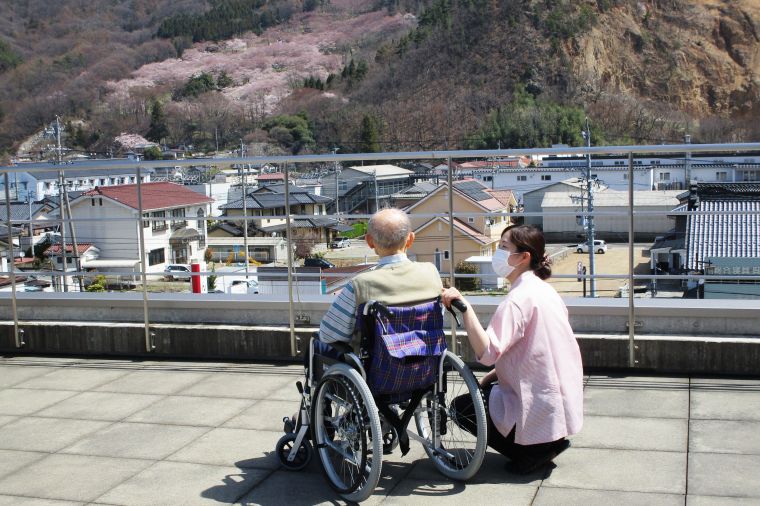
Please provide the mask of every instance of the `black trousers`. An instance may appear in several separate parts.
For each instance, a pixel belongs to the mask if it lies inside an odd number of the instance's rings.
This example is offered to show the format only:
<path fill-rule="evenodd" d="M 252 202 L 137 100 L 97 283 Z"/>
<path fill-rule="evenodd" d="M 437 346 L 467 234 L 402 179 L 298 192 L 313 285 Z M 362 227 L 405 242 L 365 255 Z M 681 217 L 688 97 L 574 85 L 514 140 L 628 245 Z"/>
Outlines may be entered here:
<path fill-rule="evenodd" d="M 552 442 L 529 445 L 522 445 L 515 443 L 515 426 L 506 437 L 501 434 L 495 426 L 491 418 L 488 402 L 493 383 L 482 388 L 485 401 L 488 438 L 487 442 L 488 446 L 513 461 L 519 461 L 528 458 L 539 457 L 553 450 L 556 441 Z M 455 398 L 453 402 L 456 423 L 465 430 L 477 436 L 477 428 L 475 422 L 474 409 L 470 395 L 463 395 Z"/>

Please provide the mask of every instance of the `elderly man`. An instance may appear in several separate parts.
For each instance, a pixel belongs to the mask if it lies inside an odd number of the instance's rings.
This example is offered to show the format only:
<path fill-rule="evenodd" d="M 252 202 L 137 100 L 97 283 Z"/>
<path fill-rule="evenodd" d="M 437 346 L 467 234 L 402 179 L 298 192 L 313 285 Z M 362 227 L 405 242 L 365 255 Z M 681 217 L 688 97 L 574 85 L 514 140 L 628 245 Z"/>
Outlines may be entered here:
<path fill-rule="evenodd" d="M 409 219 L 403 211 L 391 208 L 376 212 L 369 221 L 366 242 L 379 256 L 378 266 L 374 270 L 360 274 L 354 278 L 346 285 L 321 321 L 318 341 L 314 340 L 314 351 L 320 355 L 337 358 L 339 353 L 332 345 L 339 343 L 349 344 L 355 332 L 355 324 L 358 308 L 363 304 L 372 300 L 388 305 L 412 305 L 437 298 L 442 293 L 442 284 L 438 271 L 433 264 L 412 262 L 406 256 L 407 249 L 412 245 L 414 238 Z M 286 433 L 295 431 L 297 412 L 289 419 L 284 419 Z M 304 357 L 305 368 L 309 368 L 309 354 Z"/>
<path fill-rule="evenodd" d="M 408 216 L 401 210 L 390 208 L 375 213 L 369 221 L 366 239 L 368 245 L 373 248 L 380 258 L 376 269 L 360 274 L 347 284 L 321 321 L 319 336 L 321 343 L 350 342 L 355 330 L 356 309 L 371 299 L 387 305 L 405 305 L 432 300 L 440 295 L 442 288 L 441 277 L 433 264 L 413 262 L 406 257 L 406 252 L 415 239 Z"/>

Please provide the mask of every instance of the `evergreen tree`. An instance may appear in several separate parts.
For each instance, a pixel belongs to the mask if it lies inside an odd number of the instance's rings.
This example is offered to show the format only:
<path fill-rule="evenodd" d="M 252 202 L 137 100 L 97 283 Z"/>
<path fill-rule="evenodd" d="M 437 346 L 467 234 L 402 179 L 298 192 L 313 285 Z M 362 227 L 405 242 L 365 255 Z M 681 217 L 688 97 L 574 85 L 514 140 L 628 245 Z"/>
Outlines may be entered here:
<path fill-rule="evenodd" d="M 162 109 L 160 102 L 156 101 L 152 104 L 151 113 L 151 117 L 150 126 L 146 136 L 147 139 L 155 142 L 161 142 L 161 140 L 168 136 L 169 133 L 165 115 Z"/>
<path fill-rule="evenodd" d="M 217 87 L 221 89 L 222 88 L 226 88 L 234 85 L 234 81 L 232 79 L 225 71 L 221 71 L 217 78 Z"/>
<path fill-rule="evenodd" d="M 365 115 L 362 120 L 360 135 L 360 151 L 367 153 L 380 152 L 378 127 L 375 119 L 369 115 Z"/>

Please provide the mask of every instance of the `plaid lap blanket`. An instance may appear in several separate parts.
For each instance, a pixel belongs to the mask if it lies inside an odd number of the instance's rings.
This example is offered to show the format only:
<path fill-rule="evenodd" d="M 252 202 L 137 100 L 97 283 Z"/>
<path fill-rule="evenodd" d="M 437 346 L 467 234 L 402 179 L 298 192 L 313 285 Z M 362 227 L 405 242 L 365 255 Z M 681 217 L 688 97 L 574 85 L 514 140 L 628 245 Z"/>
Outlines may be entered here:
<path fill-rule="evenodd" d="M 410 307 L 387 307 L 374 303 L 374 309 L 368 316 L 364 316 L 364 306 L 359 308 L 357 327 L 372 332 L 369 365 L 367 369 L 367 378 L 370 389 L 375 395 L 402 394 L 430 386 L 436 381 L 439 358 L 447 348 L 443 327 L 443 315 L 442 306 L 439 300 Z M 375 321 L 365 321 L 366 317 Z"/>

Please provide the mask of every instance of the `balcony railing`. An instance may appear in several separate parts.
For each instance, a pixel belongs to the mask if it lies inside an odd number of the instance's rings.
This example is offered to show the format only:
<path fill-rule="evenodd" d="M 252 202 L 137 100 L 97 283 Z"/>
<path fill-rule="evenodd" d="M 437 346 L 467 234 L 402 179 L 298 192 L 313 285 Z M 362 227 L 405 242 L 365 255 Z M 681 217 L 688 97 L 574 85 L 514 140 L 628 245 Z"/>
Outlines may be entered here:
<path fill-rule="evenodd" d="M 446 175 L 436 182 L 447 182 L 449 189 L 457 178 L 451 163 L 456 160 L 494 157 L 608 154 L 626 156 L 629 203 L 634 199 L 634 154 L 730 153 L 760 151 L 760 143 L 742 144 L 627 146 L 606 146 L 545 149 L 343 154 L 215 159 L 214 165 L 248 164 L 255 165 L 267 164 L 280 166 L 284 171 L 286 189 L 290 187 L 293 172 L 308 165 L 323 164 L 327 167 L 343 162 L 436 160 L 448 165 Z M 696 284 L 708 281 L 741 281 L 747 283 L 760 283 L 760 275 L 693 272 L 685 272 L 677 275 L 635 271 L 635 252 L 641 249 L 637 244 L 636 220 L 650 220 L 664 212 L 639 209 L 629 205 L 625 211 L 574 210 L 571 214 L 585 220 L 606 217 L 624 221 L 626 230 L 620 233 L 627 238 L 625 259 L 615 272 L 599 272 L 594 269 L 595 251 L 588 254 L 589 270 L 585 273 L 567 272 L 554 274 L 559 291 L 569 297 L 579 295 L 581 283 L 588 283 L 590 296 L 598 295 L 597 281 L 605 280 L 626 284 L 629 366 L 635 366 L 635 341 L 639 309 L 647 305 L 636 299 L 637 285 L 673 282 Z M 512 220 L 567 216 L 567 211 L 516 212 L 459 210 L 454 204 L 451 192 L 447 192 L 446 205 L 439 211 L 413 214 L 415 218 L 427 221 L 444 218 L 434 224 L 434 232 L 425 239 L 419 238 L 420 246 L 427 246 L 445 281 L 453 285 L 459 280 L 486 280 L 494 277 L 487 273 L 456 273 L 456 260 L 472 254 L 460 246 L 455 223 L 457 219 L 504 216 Z M 146 269 L 146 255 L 153 246 L 147 242 L 140 221 L 151 222 L 154 230 L 162 225 L 186 223 L 184 217 L 145 217 L 140 193 L 141 169 L 162 166 L 162 162 L 108 161 L 98 163 L 90 161 L 73 167 L 95 171 L 101 167 L 134 169 L 138 188 L 138 208 L 134 218 L 116 218 L 110 220 L 109 226 L 120 227 L 131 221 L 138 221 L 137 256 L 138 270 L 109 270 L 108 275 L 134 277 L 141 293 L 123 294 L 124 299 L 141 303 L 146 351 L 154 350 L 151 311 L 162 299 L 160 295 L 149 294 L 149 282 L 161 278 L 164 272 Z M 284 220 L 285 262 L 288 267 L 284 303 L 287 307 L 287 324 L 291 339 L 291 355 L 297 355 L 296 322 L 302 322 L 308 303 L 302 294 L 310 282 L 331 282 L 347 277 L 342 273 L 303 273 L 296 270 L 295 254 L 303 240 L 296 233 L 302 221 L 315 216 L 287 214 L 268 218 Z M 62 205 L 58 222 L 63 242 L 97 243 L 98 237 L 73 237 L 74 224 L 103 220 L 96 218 L 72 218 L 68 206 Z M 11 285 L 10 304 L 16 345 L 21 348 L 23 341 L 17 303 L 17 277 L 21 274 L 10 261 L 8 270 L 2 274 L 8 276 Z M 12 216 L 8 180 L 13 173 L 51 170 L 48 165 L 31 164 L 0 168 L 4 178 L 8 216 Z M 255 223 L 260 217 L 246 216 L 208 216 L 206 221 Z M 373 211 L 373 198 L 358 202 L 364 212 L 343 217 L 352 220 L 367 220 Z M 251 309 L 272 300 L 271 296 L 246 294 L 246 303 Z M 199 307 L 220 300 L 216 294 L 192 295 Z M 61 295 L 85 308 L 91 301 L 90 297 L 74 293 Z M 64 290 L 69 279 L 94 273 L 65 268 L 68 275 L 62 277 Z M 577 253 L 565 246 L 553 252 L 556 258 L 566 260 Z M 718 212 L 692 211 L 666 211 L 674 217 L 717 213 Z M 127 238 L 113 243 L 124 251 L 134 251 L 135 244 Z M 38 225 L 42 220 L 11 220 L 11 225 L 25 226 Z M 50 271 L 34 270 L 22 273 L 28 276 L 51 276 Z M 217 271 L 204 271 L 194 275 L 224 277 L 224 273 Z M 284 192 L 284 209 L 291 209 L 291 192 Z M 235 276 L 250 276 L 249 263 L 243 260 L 244 274 L 237 272 Z M 243 237 L 243 251 L 250 252 L 251 237 Z M 189 165 L 197 162 L 190 160 L 175 160 L 172 165 Z M 12 231 L 8 227 L 8 240 L 12 242 Z M 361 258 L 355 258 L 353 264 L 362 264 Z M 620 310 L 622 300 L 613 303 Z M 572 288 L 562 291 L 562 283 Z M 749 215 L 757 217 L 759 213 L 750 211 Z M 73 168 L 67 164 L 61 171 Z M 491 293 L 505 293 L 497 289 Z"/>

